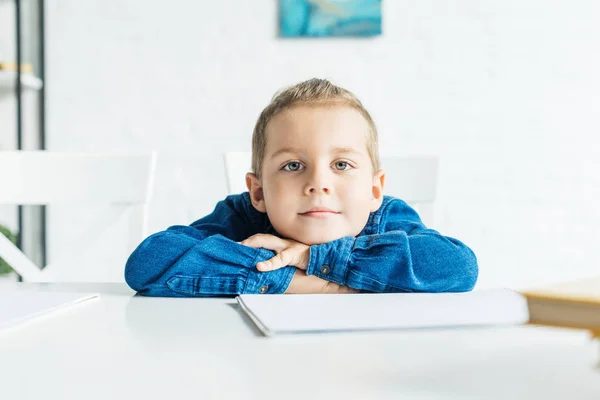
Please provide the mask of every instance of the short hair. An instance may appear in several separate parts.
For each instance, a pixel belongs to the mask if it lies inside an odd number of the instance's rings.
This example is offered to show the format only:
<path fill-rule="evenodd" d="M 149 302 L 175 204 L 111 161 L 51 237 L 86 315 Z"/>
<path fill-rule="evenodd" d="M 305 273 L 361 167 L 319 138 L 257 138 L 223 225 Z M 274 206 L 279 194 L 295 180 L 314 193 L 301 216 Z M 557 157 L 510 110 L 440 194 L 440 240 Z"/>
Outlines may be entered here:
<path fill-rule="evenodd" d="M 371 160 L 374 174 L 380 169 L 377 129 L 373 120 L 369 113 L 356 96 L 348 90 L 333 84 L 328 80 L 314 78 L 281 90 L 274 95 L 269 105 L 261 112 L 254 129 L 252 140 L 252 172 L 261 180 L 262 166 L 264 159 L 267 142 L 267 128 L 270 121 L 277 115 L 298 105 L 342 105 L 350 107 L 358 111 L 365 119 L 369 127 L 367 142 L 367 149 Z"/>

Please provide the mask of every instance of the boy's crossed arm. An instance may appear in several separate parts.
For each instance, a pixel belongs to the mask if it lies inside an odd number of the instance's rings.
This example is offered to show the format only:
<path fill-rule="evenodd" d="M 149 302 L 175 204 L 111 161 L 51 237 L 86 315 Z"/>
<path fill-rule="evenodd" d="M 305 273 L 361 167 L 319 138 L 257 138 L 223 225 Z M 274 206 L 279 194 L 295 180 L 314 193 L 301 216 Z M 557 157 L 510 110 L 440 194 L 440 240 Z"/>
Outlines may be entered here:
<path fill-rule="evenodd" d="M 129 285 L 142 294 L 152 296 L 210 296 L 248 293 L 344 293 L 356 290 L 380 293 L 424 291 L 430 292 L 471 290 L 477 278 L 477 261 L 472 251 L 458 240 L 446 237 L 424 226 L 414 211 L 402 201 L 395 199 L 383 206 L 378 217 L 382 221 L 377 229 L 357 237 L 343 237 L 334 241 L 310 246 L 268 234 L 254 235 L 245 228 L 247 216 L 231 203 L 241 198 L 231 198 L 220 203 L 214 213 L 189 226 L 176 226 L 147 238 L 129 258 L 125 271 L 125 278 Z M 221 224 L 224 219 L 229 225 Z"/>
<path fill-rule="evenodd" d="M 283 239 L 273 235 L 267 234 L 256 234 L 241 242 L 241 244 L 247 246 L 255 248 L 263 248 L 271 250 L 277 253 L 274 257 L 268 260 L 257 263 L 256 267 L 260 272 L 272 271 L 287 266 L 295 266 L 297 269 L 285 293 L 290 294 L 302 294 L 325 293 L 339 294 L 344 293 L 358 293 L 358 290 L 342 285 L 322 279 L 313 275 L 307 275 L 306 272 L 310 256 L 310 246 L 296 241 Z"/>
<path fill-rule="evenodd" d="M 354 289 L 314 276 L 307 275 L 304 270 L 292 265 L 280 265 L 289 257 L 295 258 L 296 262 L 290 262 L 306 269 L 305 253 L 309 246 L 296 242 L 288 241 L 266 234 L 258 241 L 258 236 L 252 236 L 249 241 L 237 242 L 224 236 L 227 232 L 211 232 L 187 226 L 174 226 L 165 231 L 154 234 L 141 243 L 129 258 L 125 270 L 125 278 L 130 287 L 145 296 L 196 297 L 230 296 L 245 293 L 332 293 L 354 293 Z M 276 255 L 266 247 L 284 248 L 273 244 L 280 241 L 294 244 L 291 251 L 283 251 Z"/>

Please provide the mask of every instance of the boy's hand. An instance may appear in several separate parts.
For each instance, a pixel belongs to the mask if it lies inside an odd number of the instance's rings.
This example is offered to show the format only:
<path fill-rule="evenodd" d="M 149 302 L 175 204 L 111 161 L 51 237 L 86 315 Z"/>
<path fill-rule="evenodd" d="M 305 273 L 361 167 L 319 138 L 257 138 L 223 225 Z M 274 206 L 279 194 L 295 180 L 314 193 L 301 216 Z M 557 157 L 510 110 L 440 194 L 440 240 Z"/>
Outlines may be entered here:
<path fill-rule="evenodd" d="M 318 293 L 333 294 L 360 293 L 359 291 L 348 287 L 324 280 L 315 276 L 307 276 L 305 272 L 297 269 L 290 284 L 285 292 L 287 294 L 320 294 Z"/>
<path fill-rule="evenodd" d="M 255 248 L 264 248 L 277 252 L 276 256 L 267 261 L 259 262 L 256 266 L 258 270 L 263 272 L 275 270 L 287 266 L 294 266 L 299 269 L 306 271 L 310 253 L 310 246 L 302 243 L 291 240 L 283 239 L 273 235 L 267 234 L 256 234 L 239 243 L 243 245 Z"/>

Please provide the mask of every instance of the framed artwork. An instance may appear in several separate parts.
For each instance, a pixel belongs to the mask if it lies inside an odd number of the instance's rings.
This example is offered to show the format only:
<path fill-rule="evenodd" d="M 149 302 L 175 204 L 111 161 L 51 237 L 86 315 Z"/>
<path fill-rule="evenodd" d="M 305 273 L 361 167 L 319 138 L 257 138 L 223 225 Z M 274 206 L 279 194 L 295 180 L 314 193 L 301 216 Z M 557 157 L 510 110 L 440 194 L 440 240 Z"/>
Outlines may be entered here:
<path fill-rule="evenodd" d="M 280 37 L 339 37 L 374 36 L 381 35 L 381 0 L 279 0 Z"/>

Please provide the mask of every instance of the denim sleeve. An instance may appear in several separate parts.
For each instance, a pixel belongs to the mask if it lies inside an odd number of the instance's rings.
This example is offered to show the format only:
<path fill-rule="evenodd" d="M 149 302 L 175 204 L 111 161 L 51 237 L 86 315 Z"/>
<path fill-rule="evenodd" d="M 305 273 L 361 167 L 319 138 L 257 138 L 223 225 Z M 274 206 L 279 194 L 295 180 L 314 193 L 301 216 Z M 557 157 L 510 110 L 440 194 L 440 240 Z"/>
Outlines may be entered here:
<path fill-rule="evenodd" d="M 424 226 L 416 212 L 401 200 L 397 199 L 388 203 L 382 213 L 378 233 L 356 237 L 347 237 L 331 242 L 311 247 L 307 274 L 364 291 L 380 293 L 391 292 L 461 292 L 471 290 L 475 285 L 478 274 L 477 260 L 472 250 L 458 240 L 444 236 L 435 231 Z"/>
<path fill-rule="evenodd" d="M 231 296 L 250 293 L 283 293 L 287 289 L 295 271 L 295 267 L 286 267 L 272 272 L 259 272 L 255 267 L 257 262 L 267 260 L 275 255 L 271 250 L 251 248 L 237 243 L 247 237 L 251 223 L 244 211 L 244 206 L 240 197 L 231 196 L 218 203 L 213 213 L 195 222 L 190 226 L 175 226 L 151 236 L 144 240 L 130 256 L 125 267 L 125 280 L 131 288 L 146 296 L 183 297 L 198 297 Z"/>

